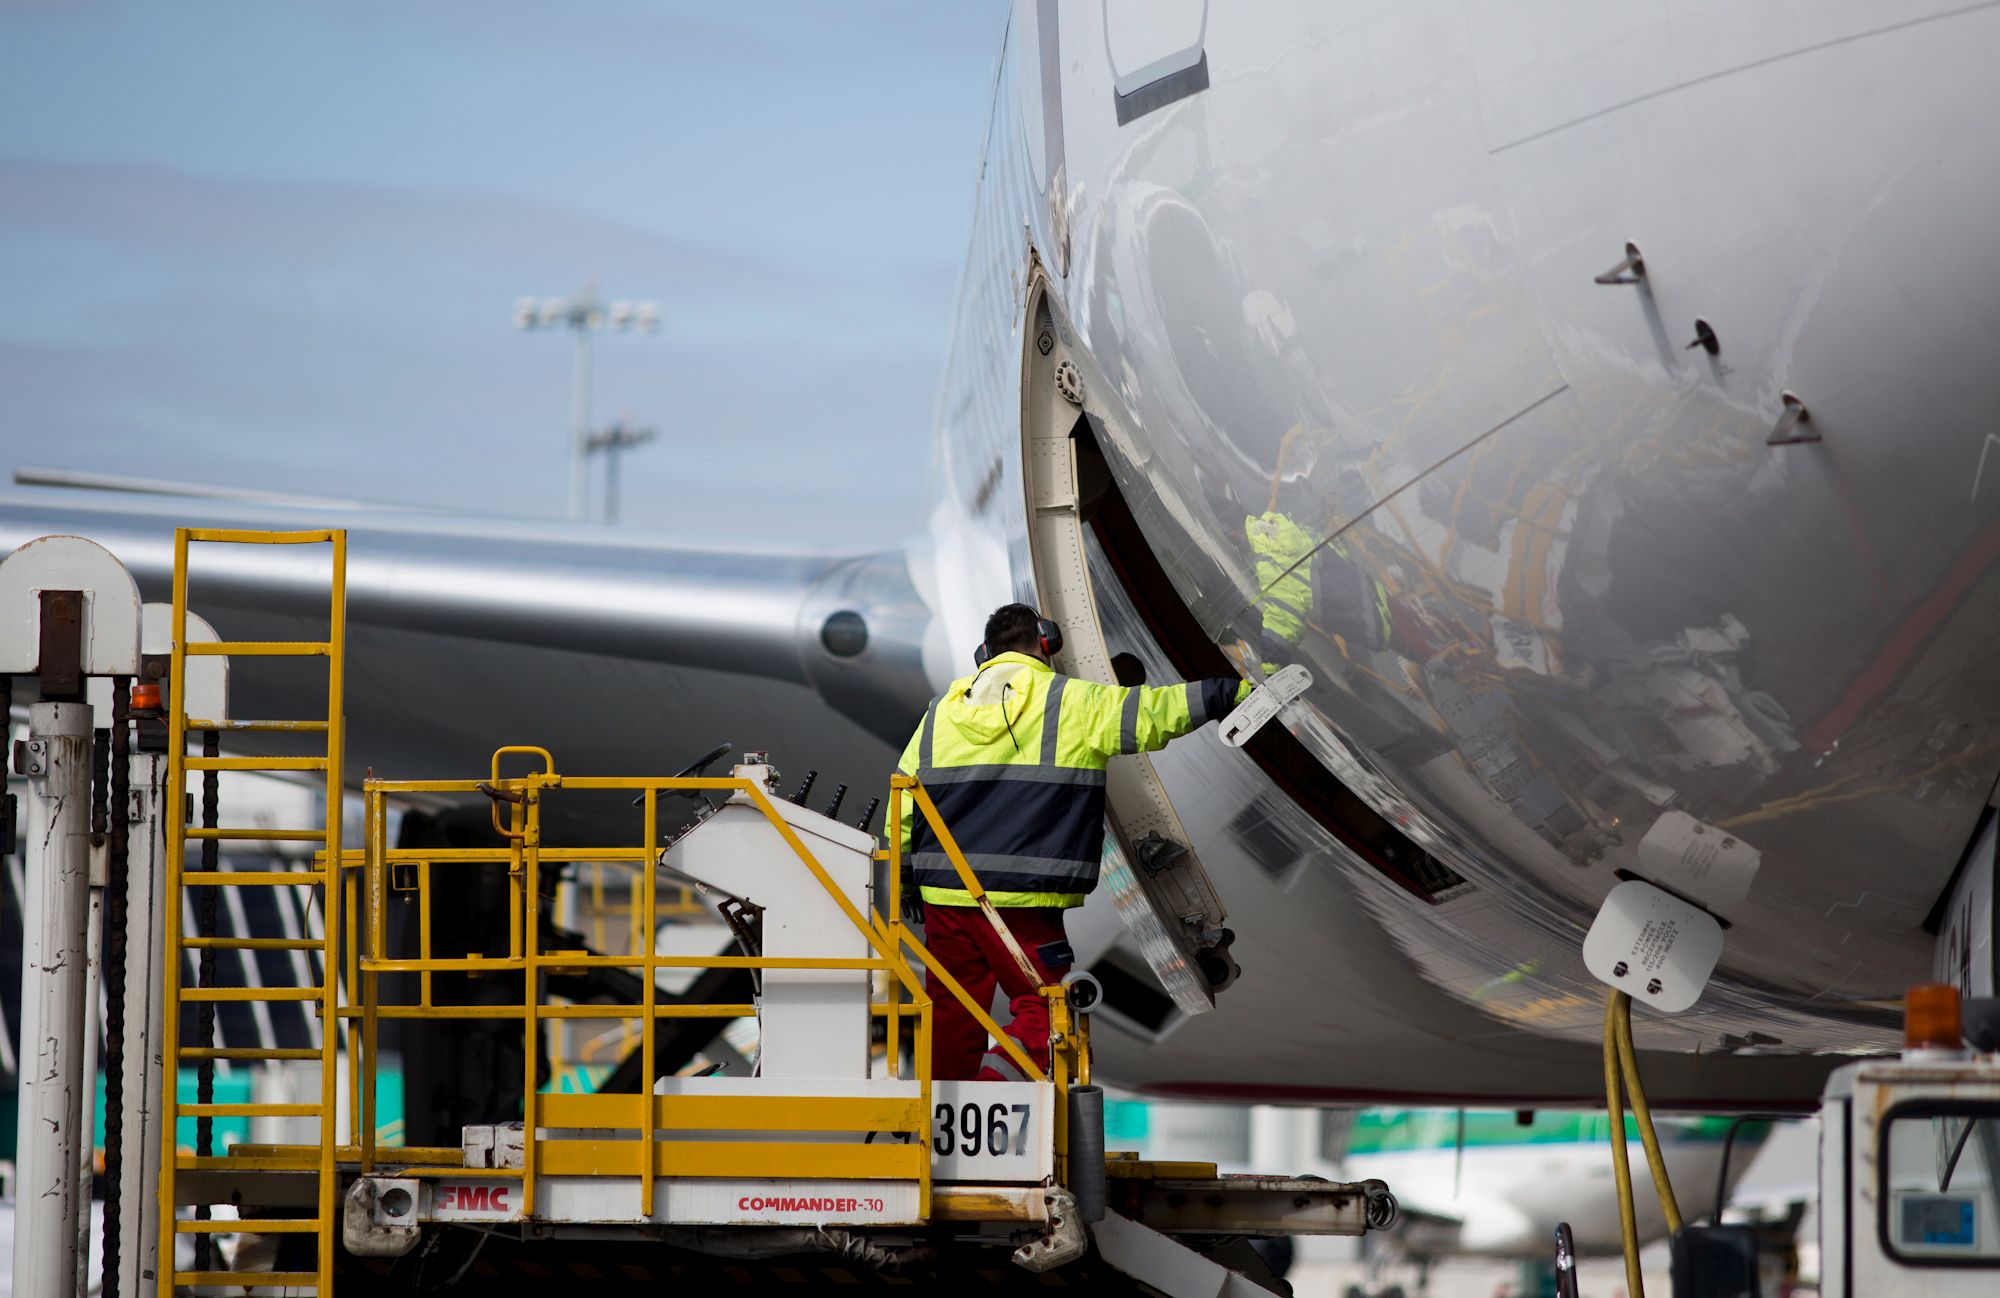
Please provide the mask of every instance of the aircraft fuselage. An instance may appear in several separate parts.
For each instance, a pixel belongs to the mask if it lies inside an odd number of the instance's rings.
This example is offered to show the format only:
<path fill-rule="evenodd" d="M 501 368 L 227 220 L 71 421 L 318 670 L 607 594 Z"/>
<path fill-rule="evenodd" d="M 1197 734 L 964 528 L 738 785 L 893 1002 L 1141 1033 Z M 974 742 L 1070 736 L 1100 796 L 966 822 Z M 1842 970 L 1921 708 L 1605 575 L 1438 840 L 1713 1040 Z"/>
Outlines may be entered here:
<path fill-rule="evenodd" d="M 1356 907 L 1387 951 L 1486 1024 L 1581 1040 L 1597 1035 L 1603 994 L 1577 954 L 1583 932 L 1619 873 L 1693 869 L 1720 850 L 1753 869 L 1714 982 L 1691 1012 L 1641 1024 L 1649 1045 L 1688 1052 L 1855 1051 L 1893 1046 L 1892 1001 L 1929 969 L 1932 915 L 1986 807 L 2000 764 L 2000 455 L 1987 462 L 2000 375 L 1985 357 L 2000 330 L 2000 259 L 1982 233 L 1995 206 L 2000 94 L 1981 66 L 2000 33 L 1994 6 L 1558 6 L 1485 4 L 1065 6 L 1017 3 L 999 73 L 942 412 L 933 489 L 943 588 L 975 591 L 945 624 L 963 638 L 980 603 L 1035 594 L 1015 384 L 1040 305 L 1077 365 L 1091 435 L 1145 544 L 1203 634 L 1248 672 L 1299 660 L 1317 677 L 1293 733 L 1331 771 L 1458 879 L 1428 897 L 1381 879 L 1231 752 L 1191 742 L 1157 761 L 1181 820 L 1228 895 L 1245 973 L 1230 1002 L 1351 997 Z M 1254 1085 L 1278 1054 L 1297 1094 L 1337 1094 L 1372 1064 L 1344 1056 L 1340 1030 L 1260 1051 L 1244 1015 L 1220 1012 L 1173 1024 L 1149 1066 L 1195 1091 Z M 1108 636 L 1163 671 L 1174 649 L 1120 591 L 1121 565 L 1100 555 L 1091 570 Z"/>

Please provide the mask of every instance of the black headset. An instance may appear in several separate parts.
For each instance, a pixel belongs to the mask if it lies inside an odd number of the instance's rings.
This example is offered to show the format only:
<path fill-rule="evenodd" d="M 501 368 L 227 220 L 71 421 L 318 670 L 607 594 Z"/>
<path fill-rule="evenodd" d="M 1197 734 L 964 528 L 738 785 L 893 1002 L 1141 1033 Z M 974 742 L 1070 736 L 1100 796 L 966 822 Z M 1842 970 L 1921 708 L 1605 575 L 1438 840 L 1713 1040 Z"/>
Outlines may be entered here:
<path fill-rule="evenodd" d="M 1064 648 L 1063 631 L 1058 623 L 1038 615 L 1036 625 L 1040 651 L 1043 658 L 1050 661 Z M 974 659 L 975 667 L 982 667 L 995 655 L 983 641 L 975 650 Z"/>

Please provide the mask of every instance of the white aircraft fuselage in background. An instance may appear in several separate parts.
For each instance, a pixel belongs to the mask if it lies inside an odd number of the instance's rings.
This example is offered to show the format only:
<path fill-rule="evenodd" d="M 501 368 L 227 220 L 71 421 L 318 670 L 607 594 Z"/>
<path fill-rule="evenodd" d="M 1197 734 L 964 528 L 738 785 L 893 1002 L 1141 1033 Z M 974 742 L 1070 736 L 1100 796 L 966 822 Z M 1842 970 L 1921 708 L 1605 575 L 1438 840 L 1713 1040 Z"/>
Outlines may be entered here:
<path fill-rule="evenodd" d="M 1387 1242 L 1389 1247 L 1416 1259 L 1468 1255 L 1547 1261 L 1558 1224 L 1567 1224 L 1579 1256 L 1618 1255 L 1622 1242 L 1607 1114 L 1542 1111 L 1528 1114 L 1494 1111 L 1371 1109 L 1340 1116 L 1348 1125 L 1347 1145 L 1337 1160 L 1342 1177 L 1380 1179 L 1393 1187 L 1406 1215 Z M 1664 1117 L 1657 1128 L 1662 1156 L 1681 1208 L 1690 1220 L 1707 1214 L 1722 1166 L 1730 1118 Z M 1653 1180 L 1642 1173 L 1633 1178 L 1634 1208 L 1641 1243 L 1666 1237 L 1668 1232 Z M 1768 1124 L 1747 1123 L 1730 1143 L 1726 1178 L 1732 1190 L 1753 1163 L 1769 1132 Z M 1626 1136 L 1632 1168 L 1645 1167 L 1644 1147 L 1629 1124 Z"/>
<path fill-rule="evenodd" d="M 849 560 L 706 554 L 632 538 L 315 512 L 310 522 L 351 527 L 351 759 L 401 777 L 479 771 L 496 743 L 539 742 L 575 771 L 670 770 L 724 738 L 872 791 L 930 694 L 967 667 L 986 612 L 1017 595 L 1066 620 L 1077 662 L 1129 651 L 1160 681 L 1202 664 L 1307 663 L 1317 683 L 1256 761 L 1200 735 L 1155 757 L 1151 776 L 1228 906 L 1242 976 L 1207 1015 L 1114 996 L 1095 1037 L 1104 1073 L 1159 1092 L 1251 1099 L 1588 1099 L 1603 995 L 1577 953 L 1596 905 L 1669 810 L 1750 846 L 1760 863 L 1710 988 L 1691 1012 L 1637 1024 L 1655 1098 L 1713 1103 L 1813 1099 L 1830 1052 L 1893 1047 L 1892 1000 L 1928 973 L 1936 909 L 2000 771 L 1999 551 L 2000 433 L 2000 258 L 1985 230 L 1999 203 L 2000 90 L 1983 66 L 2000 39 L 1994 5 L 1070 4 L 1022 0 L 1006 34 L 939 414 L 927 535 L 902 553 Z M 176 521 L 307 522 L 293 510 L 15 496 L 0 511 L 0 542 L 71 530 L 108 543 L 159 598 Z M 229 638 L 283 638 L 317 584 L 288 557 L 223 558 L 195 604 Z M 1101 896 L 1076 921 L 1087 961 L 1136 962 Z M 1823 440 L 1767 446 L 1793 392 Z M 283 688 L 239 674 L 240 714 L 284 706 Z M 1033 455 L 1075 456 L 1077 490 L 1052 492 Z M 833 613 L 863 618 L 865 646 L 824 632 Z"/>

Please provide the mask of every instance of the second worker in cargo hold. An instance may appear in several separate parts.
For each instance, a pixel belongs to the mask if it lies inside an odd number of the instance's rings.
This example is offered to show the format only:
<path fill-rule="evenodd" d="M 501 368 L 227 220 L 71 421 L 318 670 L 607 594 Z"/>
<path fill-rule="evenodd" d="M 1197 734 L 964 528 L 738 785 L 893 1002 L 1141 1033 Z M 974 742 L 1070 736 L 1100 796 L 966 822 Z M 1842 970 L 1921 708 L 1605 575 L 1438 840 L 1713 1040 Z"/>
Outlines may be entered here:
<path fill-rule="evenodd" d="M 1156 750 L 1208 721 L 1219 719 L 1251 692 L 1249 683 L 1223 677 L 1162 687 L 1109 685 L 1062 676 L 1050 664 L 1062 647 L 1061 628 L 1023 604 L 1008 604 L 989 617 L 973 675 L 956 680 L 930 707 L 900 759 L 899 770 L 920 780 L 990 900 L 1047 983 L 1058 982 L 1074 962 L 1063 927 L 1063 910 L 1080 905 L 1097 884 L 1104 844 L 1106 765 L 1113 756 Z M 996 986 L 1008 992 L 1013 1017 L 1007 1031 L 1040 1067 L 1049 1064 L 1047 1008 L 969 894 L 929 827 L 906 800 L 900 830 L 923 899 L 926 947 L 982 1008 L 991 1003 Z M 934 1004 L 933 1074 L 938 1080 L 1018 1079 L 1018 1070 L 1002 1050 L 986 1050 L 986 1032 L 933 975 L 926 984 Z"/>

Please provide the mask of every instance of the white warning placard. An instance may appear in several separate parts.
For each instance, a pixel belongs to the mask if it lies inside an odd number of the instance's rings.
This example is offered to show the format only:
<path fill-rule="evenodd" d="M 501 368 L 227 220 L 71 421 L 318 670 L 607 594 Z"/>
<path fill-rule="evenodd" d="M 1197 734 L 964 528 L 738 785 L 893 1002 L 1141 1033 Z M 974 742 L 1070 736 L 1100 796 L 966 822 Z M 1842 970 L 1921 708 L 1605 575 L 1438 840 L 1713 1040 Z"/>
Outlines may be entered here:
<path fill-rule="evenodd" d="M 1760 852 L 1735 834 L 1704 823 L 1680 810 L 1662 813 L 1643 837 L 1637 848 L 1640 871 L 1649 878 L 1710 908 L 1727 908 L 1745 899 L 1761 864 Z"/>
<path fill-rule="evenodd" d="M 1714 971 L 1723 947 L 1722 925 L 1711 915 L 1661 888 L 1634 879 L 1617 885 L 1607 896 L 1583 943 L 1585 965 L 1596 978 L 1666 1013 L 1676 1013 L 1693 1006 Z"/>

